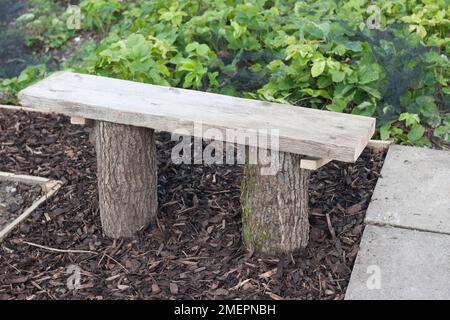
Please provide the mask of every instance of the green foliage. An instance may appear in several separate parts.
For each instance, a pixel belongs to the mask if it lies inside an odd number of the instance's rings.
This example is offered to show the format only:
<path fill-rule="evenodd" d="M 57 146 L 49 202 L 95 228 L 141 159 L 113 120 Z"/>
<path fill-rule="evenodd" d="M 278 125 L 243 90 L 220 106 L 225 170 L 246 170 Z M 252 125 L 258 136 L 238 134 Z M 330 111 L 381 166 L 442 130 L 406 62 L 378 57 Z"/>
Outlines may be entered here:
<path fill-rule="evenodd" d="M 163 52 L 156 47 L 151 39 L 146 39 L 143 35 L 137 34 L 131 34 L 125 39 L 113 43 L 106 48 L 100 47 L 95 67 L 96 73 L 127 79 L 133 79 L 137 81 L 144 81 L 162 85 L 169 85 L 169 82 L 165 79 L 170 77 L 170 73 L 165 64 L 162 58 Z"/>
<path fill-rule="evenodd" d="M 448 144 L 450 144 L 450 115 L 443 121 L 442 125 L 441 125 L 434 129 L 433 135 L 438 138 L 442 139 L 443 143 Z"/>
<path fill-rule="evenodd" d="M 21 74 L 17 77 L 0 81 L 0 93 L 3 93 L 3 96 L 7 97 L 3 103 L 7 103 L 16 104 L 17 102 L 16 96 L 19 91 L 31 85 L 39 80 L 43 79 L 47 75 L 46 66 L 42 64 L 41 65 L 29 66 L 21 72 Z"/>
<path fill-rule="evenodd" d="M 85 0 L 80 3 L 81 11 L 83 19 L 82 19 L 84 28 L 91 30 L 95 30 L 103 32 L 103 33 L 109 30 L 111 26 L 117 19 L 121 11 L 123 6 L 120 0 Z"/>
<path fill-rule="evenodd" d="M 74 30 L 67 29 L 67 21 L 69 13 L 64 8 L 53 1 L 45 0 L 31 0 L 31 10 L 18 18 L 17 23 L 19 27 L 26 35 L 26 41 L 28 46 L 35 47 L 39 47 L 51 49 L 60 47 L 66 44 L 69 39 L 75 34 Z"/>
<path fill-rule="evenodd" d="M 448 35 L 450 11 L 447 0 L 391 0 L 387 1 L 351 0 L 253 0 L 199 0 L 155 1 L 83 0 L 81 4 L 83 32 L 95 30 L 104 36 L 98 45 L 92 44 L 74 59 L 69 59 L 64 67 L 83 72 L 162 85 L 167 85 L 222 93 L 358 115 L 378 117 L 378 135 L 383 139 L 394 138 L 398 143 L 425 145 L 430 143 L 430 137 L 449 144 L 449 122 L 450 39 Z M 29 39 L 55 48 L 74 34 L 61 29 L 60 19 L 64 20 L 64 10 L 49 11 L 49 0 L 34 0 L 31 16 L 20 18 L 27 28 L 42 30 Z M 373 19 L 376 10 L 370 9 L 370 5 L 377 5 L 380 10 L 380 30 L 369 30 L 367 21 Z"/>

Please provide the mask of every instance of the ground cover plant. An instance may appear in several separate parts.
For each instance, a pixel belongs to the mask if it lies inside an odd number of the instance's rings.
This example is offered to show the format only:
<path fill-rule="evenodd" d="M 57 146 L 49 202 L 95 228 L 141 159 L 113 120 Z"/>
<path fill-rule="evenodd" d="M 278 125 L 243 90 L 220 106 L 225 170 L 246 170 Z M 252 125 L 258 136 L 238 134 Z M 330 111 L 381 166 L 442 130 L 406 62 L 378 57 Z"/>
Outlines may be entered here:
<path fill-rule="evenodd" d="M 378 117 L 378 136 L 382 139 L 394 138 L 398 143 L 425 145 L 450 143 L 449 78 L 449 7 L 445 0 L 412 1 L 408 0 L 379 1 L 371 2 L 363 0 L 339 1 L 335 0 L 305 1 L 230 0 L 212 1 L 187 0 L 177 1 L 80 1 L 81 30 L 69 30 L 65 22 L 72 13 L 62 1 L 32 0 L 27 11 L 17 19 L 17 27 L 26 33 L 26 44 L 36 49 L 49 50 L 71 45 L 70 39 L 86 33 L 95 33 L 99 35 L 96 42 L 88 41 L 58 68 L 162 85 L 167 85 L 286 103 L 303 106 Z M 16 78 L 2 80 L 1 90 L 14 93 L 46 75 L 41 66 L 31 66 Z"/>

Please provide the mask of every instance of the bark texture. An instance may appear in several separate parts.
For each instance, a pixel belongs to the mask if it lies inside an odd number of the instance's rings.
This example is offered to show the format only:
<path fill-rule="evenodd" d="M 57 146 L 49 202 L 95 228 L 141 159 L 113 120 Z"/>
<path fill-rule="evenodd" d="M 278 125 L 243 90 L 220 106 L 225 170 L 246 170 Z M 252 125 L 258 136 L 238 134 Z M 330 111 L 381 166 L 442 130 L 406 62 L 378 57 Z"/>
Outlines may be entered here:
<path fill-rule="evenodd" d="M 279 158 L 280 162 L 280 170 L 274 175 L 261 175 L 261 165 L 246 165 L 242 186 L 241 201 L 243 213 L 243 238 L 247 247 L 251 250 L 273 254 L 288 253 L 298 249 L 306 247 L 309 239 L 308 202 L 309 170 L 300 169 L 300 163 L 302 156 L 294 154 L 280 152 Z"/>
<path fill-rule="evenodd" d="M 97 154 L 100 215 L 104 233 L 112 238 L 131 237 L 139 230 L 146 226 L 157 214 L 157 165 L 155 147 L 156 149 L 154 130 L 150 129 L 98 121 L 96 121 L 94 134 Z"/>

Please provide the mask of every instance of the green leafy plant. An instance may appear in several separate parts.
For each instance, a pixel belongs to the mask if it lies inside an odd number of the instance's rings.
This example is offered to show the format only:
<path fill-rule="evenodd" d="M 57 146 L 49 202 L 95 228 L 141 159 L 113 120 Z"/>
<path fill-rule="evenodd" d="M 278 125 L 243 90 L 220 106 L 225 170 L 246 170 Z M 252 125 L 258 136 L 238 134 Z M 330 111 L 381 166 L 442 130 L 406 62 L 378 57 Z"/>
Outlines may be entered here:
<path fill-rule="evenodd" d="M 0 93 L 3 93 L 3 102 L 1 103 L 6 103 L 17 104 L 17 100 L 16 96 L 19 91 L 40 80 L 44 78 L 47 74 L 46 66 L 42 64 L 41 65 L 29 66 L 21 72 L 19 76 L 17 77 L 0 81 Z"/>
<path fill-rule="evenodd" d="M 377 135 L 383 139 L 393 138 L 398 143 L 421 145 L 433 143 L 449 143 L 450 63 L 448 58 L 450 47 L 448 33 L 450 12 L 446 0 L 392 0 L 388 1 L 350 0 L 307 0 L 301 1 L 269 0 L 201 0 L 154 1 L 84 0 L 80 3 L 82 14 L 82 32 L 96 32 L 102 35 L 101 41 L 82 48 L 79 54 L 67 60 L 63 67 L 76 71 L 156 84 L 190 88 L 314 108 L 374 117 L 378 118 Z M 56 17 L 48 12 L 49 0 L 35 0 L 31 13 L 42 12 L 48 13 L 21 18 L 31 27 L 42 22 L 46 29 L 36 41 L 52 46 L 61 45 L 71 34 L 60 31 L 59 22 L 48 22 Z M 375 4 L 379 10 L 379 29 L 369 29 L 367 23 L 376 12 L 367 8 Z"/>
<path fill-rule="evenodd" d="M 103 33 L 109 30 L 112 25 L 117 19 L 123 7 L 123 6 L 120 0 L 85 0 L 80 3 L 81 12 L 83 19 L 83 25 L 85 29 L 101 31 Z"/>
<path fill-rule="evenodd" d="M 68 28 L 66 22 L 69 14 L 66 10 L 66 8 L 52 1 L 44 0 L 31 0 L 31 10 L 18 18 L 17 23 L 26 35 L 27 44 L 32 47 L 40 47 L 48 49 L 58 48 L 66 44 L 69 39 L 75 34 L 75 31 Z"/>

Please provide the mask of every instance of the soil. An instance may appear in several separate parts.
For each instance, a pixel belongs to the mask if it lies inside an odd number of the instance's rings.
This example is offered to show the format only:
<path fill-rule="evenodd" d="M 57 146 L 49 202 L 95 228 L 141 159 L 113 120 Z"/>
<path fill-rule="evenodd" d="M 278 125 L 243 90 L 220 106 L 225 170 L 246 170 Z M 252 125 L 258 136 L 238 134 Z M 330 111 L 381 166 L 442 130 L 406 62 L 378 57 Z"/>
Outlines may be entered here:
<path fill-rule="evenodd" d="M 226 165 L 175 165 L 170 162 L 171 147 L 175 144 L 167 133 L 158 134 L 157 151 L 159 166 L 158 188 L 159 208 L 158 219 L 133 239 L 114 241 L 103 236 L 98 211 L 95 152 L 89 141 L 88 128 L 71 125 L 66 117 L 20 112 L 0 111 L 0 170 L 40 176 L 65 181 L 58 194 L 38 209 L 0 245 L 0 299 L 303 299 L 343 299 L 364 227 L 363 219 L 383 163 L 384 154 L 366 150 L 355 164 L 332 162 L 312 174 L 310 190 L 310 242 L 307 248 L 288 256 L 271 256 L 248 252 L 243 246 L 241 236 L 241 211 L 239 198 L 242 167 Z M 65 272 L 71 264 L 81 267 L 81 288 L 70 291 L 66 285 L 70 275 Z M 58 253 L 53 249 L 68 250 Z"/>
<path fill-rule="evenodd" d="M 42 195 L 42 188 L 38 185 L 29 185 L 17 182 L 4 181 L 0 181 L 0 231 L 8 225 L 28 208 Z"/>

